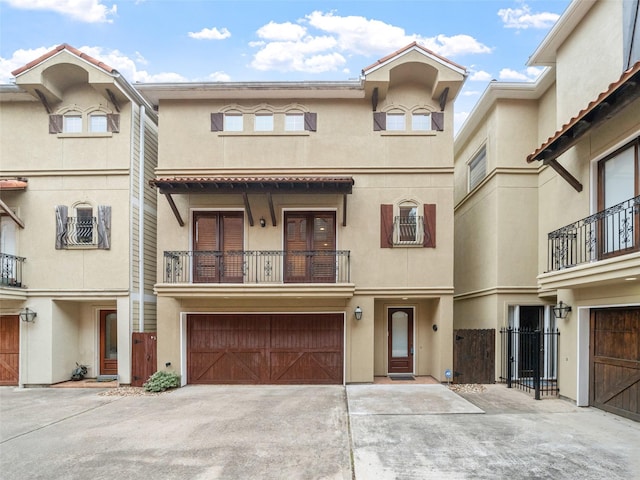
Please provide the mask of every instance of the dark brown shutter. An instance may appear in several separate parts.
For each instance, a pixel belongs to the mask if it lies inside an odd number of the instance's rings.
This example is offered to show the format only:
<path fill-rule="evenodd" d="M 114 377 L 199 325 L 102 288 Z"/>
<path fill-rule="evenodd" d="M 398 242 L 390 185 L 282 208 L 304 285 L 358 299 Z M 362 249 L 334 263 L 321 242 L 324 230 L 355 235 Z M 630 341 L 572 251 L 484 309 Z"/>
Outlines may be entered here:
<path fill-rule="evenodd" d="M 49 133 L 52 134 L 62 133 L 63 129 L 63 116 L 58 114 L 49 115 Z"/>
<path fill-rule="evenodd" d="M 317 114 L 312 112 L 305 112 L 304 115 L 304 129 L 307 131 L 313 131 L 313 132 L 317 131 Z"/>
<path fill-rule="evenodd" d="M 244 274 L 244 256 L 243 251 L 244 247 L 243 238 L 244 223 L 243 214 L 236 212 L 221 213 L 221 250 L 223 251 L 222 264 L 220 267 L 223 282 L 242 282 Z"/>
<path fill-rule="evenodd" d="M 431 116 L 431 126 L 432 130 L 439 131 L 443 131 L 444 129 L 444 113 L 442 112 L 432 112 L 430 116 Z"/>
<path fill-rule="evenodd" d="M 217 214 L 207 213 L 198 213 L 194 215 L 194 233 L 193 231 L 194 247 L 194 251 L 213 251 L 218 250 L 217 233 L 217 228 L 218 218 Z"/>
<path fill-rule="evenodd" d="M 120 115 L 118 114 L 107 114 L 107 131 L 110 132 L 115 133 L 119 133 L 120 129 Z"/>
<path fill-rule="evenodd" d="M 382 131 L 386 130 L 386 113 L 384 112 L 374 112 L 373 115 L 374 125 L 373 129 L 375 130 L 373 131 Z"/>
<path fill-rule="evenodd" d="M 423 243 L 423 247 L 436 248 L 436 204 L 424 204 L 424 225 L 425 233 Z"/>
<path fill-rule="evenodd" d="M 393 245 L 393 205 L 387 204 L 381 204 L 380 215 L 380 248 L 391 248 Z"/>
<path fill-rule="evenodd" d="M 223 131 L 224 125 L 224 114 L 222 113 L 211 113 L 211 130 L 212 132 L 217 131 Z"/>

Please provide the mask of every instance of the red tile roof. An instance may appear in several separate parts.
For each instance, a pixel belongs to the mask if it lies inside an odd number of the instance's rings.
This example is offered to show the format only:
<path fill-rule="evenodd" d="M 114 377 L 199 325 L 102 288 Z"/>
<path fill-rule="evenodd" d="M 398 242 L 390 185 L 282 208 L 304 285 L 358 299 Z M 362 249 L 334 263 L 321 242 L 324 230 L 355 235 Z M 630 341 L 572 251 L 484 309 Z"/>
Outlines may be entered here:
<path fill-rule="evenodd" d="M 607 90 L 600 93 L 596 99 L 591 102 L 568 122 L 565 124 L 537 149 L 527 157 L 527 162 L 530 163 L 538 159 L 536 157 L 564 135 L 581 120 L 608 97 L 615 92 L 635 75 L 640 71 L 640 60 L 624 72 L 618 80 L 610 84 Z"/>
<path fill-rule="evenodd" d="M 414 41 L 410 44 L 400 49 L 395 52 L 384 57 L 373 64 L 363 69 L 363 73 L 390 60 L 395 57 L 413 48 L 417 48 L 432 56 L 436 57 L 444 62 L 449 64 L 455 67 L 466 71 L 466 68 L 444 57 L 421 45 Z"/>
<path fill-rule="evenodd" d="M 277 177 L 273 176 L 255 177 L 229 177 L 204 176 L 200 177 L 180 177 L 158 178 L 151 180 L 149 184 L 167 192 L 189 191 L 193 193 L 200 192 L 204 193 L 238 191 L 248 190 L 255 191 L 282 191 L 282 193 L 307 191 L 311 190 L 333 192 L 337 191 L 350 193 L 354 181 L 352 177 L 317 177 L 295 176 Z"/>
<path fill-rule="evenodd" d="M 48 52 L 36 59 L 30 62 L 24 66 L 13 71 L 11 73 L 14 77 L 29 70 L 63 50 L 66 50 L 104 70 L 109 73 L 113 73 L 115 69 L 75 48 L 65 43 Z"/>
<path fill-rule="evenodd" d="M 26 190 L 28 183 L 25 179 L 0 179 L 0 190 Z"/>

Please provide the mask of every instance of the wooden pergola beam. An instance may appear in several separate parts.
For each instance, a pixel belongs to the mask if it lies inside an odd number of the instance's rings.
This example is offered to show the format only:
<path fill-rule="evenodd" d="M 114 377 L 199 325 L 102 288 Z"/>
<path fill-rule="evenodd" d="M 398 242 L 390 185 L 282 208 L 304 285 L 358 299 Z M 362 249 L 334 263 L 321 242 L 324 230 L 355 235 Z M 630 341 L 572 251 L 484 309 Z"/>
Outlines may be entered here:
<path fill-rule="evenodd" d="M 165 196 L 166 197 L 171 209 L 173 212 L 180 226 L 184 226 L 184 222 L 181 216 L 173 199 L 170 194 L 166 192 L 162 192 Z"/>
<path fill-rule="evenodd" d="M 551 160 L 545 160 L 544 163 L 550 166 L 566 181 L 578 192 L 581 192 L 583 188 L 582 184 L 569 172 L 555 159 Z"/>
<path fill-rule="evenodd" d="M 24 229 L 25 227 L 24 223 L 6 204 L 5 202 L 0 199 L 0 209 L 2 209 L 20 228 Z"/>

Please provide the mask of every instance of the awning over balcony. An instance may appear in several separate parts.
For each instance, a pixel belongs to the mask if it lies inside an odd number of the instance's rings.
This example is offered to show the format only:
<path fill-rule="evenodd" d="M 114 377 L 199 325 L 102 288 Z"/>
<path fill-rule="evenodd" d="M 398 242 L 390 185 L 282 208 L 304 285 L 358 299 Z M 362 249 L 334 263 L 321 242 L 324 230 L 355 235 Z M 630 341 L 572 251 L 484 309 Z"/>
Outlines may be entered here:
<path fill-rule="evenodd" d="M 597 127 L 618 113 L 630 104 L 640 98 L 640 61 L 633 66 L 624 72 L 620 78 L 612 84 L 585 108 L 581 111 L 536 150 L 531 154 L 527 156 L 527 162 L 542 161 L 553 168 L 578 191 L 582 191 L 582 184 L 557 162 L 557 158 L 576 144 L 584 134 Z"/>
<path fill-rule="evenodd" d="M 182 227 L 184 223 L 171 196 L 173 194 L 242 194 L 250 225 L 254 224 L 248 199 L 248 194 L 265 194 L 268 200 L 272 224 L 276 227 L 276 218 L 272 198 L 272 194 L 342 194 L 344 207 L 343 212 L 343 225 L 346 225 L 346 195 L 351 193 L 354 182 L 353 177 L 304 177 L 300 176 L 282 177 L 182 177 L 158 178 L 150 181 L 150 185 L 158 188 L 160 192 L 165 195 L 178 222 Z"/>
<path fill-rule="evenodd" d="M 18 178 L 14 178 L 10 179 L 0 179 L 0 191 L 4 192 L 7 191 L 22 191 L 26 190 L 28 183 L 26 179 Z M 0 200 L 0 210 L 10 217 L 20 228 L 24 228 L 24 223 L 6 204 L 1 198 Z"/>

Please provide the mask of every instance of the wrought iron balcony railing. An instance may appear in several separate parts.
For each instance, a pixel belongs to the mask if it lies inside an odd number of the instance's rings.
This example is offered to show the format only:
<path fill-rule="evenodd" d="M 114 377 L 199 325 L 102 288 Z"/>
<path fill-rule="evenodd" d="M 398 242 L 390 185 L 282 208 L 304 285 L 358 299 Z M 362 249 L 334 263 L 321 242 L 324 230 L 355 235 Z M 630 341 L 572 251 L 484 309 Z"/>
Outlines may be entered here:
<path fill-rule="evenodd" d="M 23 265 L 26 259 L 23 257 L 2 253 L 0 253 L 0 286 L 14 287 L 19 288 L 23 287 L 22 273 Z"/>
<path fill-rule="evenodd" d="M 588 263 L 634 252 L 639 250 L 640 242 L 640 195 L 619 204 L 608 208 L 552 232 L 548 234 L 548 271 L 556 271 L 582 264 Z"/>
<path fill-rule="evenodd" d="M 350 251 L 277 251 L 164 251 L 164 283 L 233 283 L 256 284 L 309 283 L 350 283 Z"/>

